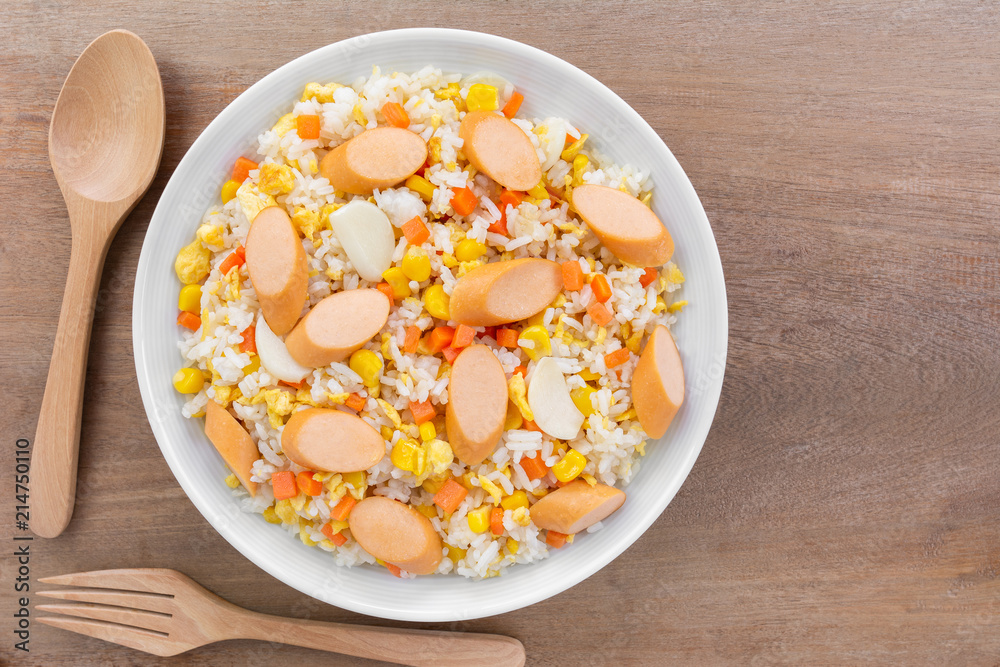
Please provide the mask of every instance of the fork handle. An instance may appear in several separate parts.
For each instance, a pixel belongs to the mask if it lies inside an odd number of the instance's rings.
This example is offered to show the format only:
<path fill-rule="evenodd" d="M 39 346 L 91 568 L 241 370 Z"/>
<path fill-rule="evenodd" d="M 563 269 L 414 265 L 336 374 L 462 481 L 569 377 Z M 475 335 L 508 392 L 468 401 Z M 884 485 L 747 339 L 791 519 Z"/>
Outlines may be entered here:
<path fill-rule="evenodd" d="M 476 664 L 487 664 L 499 667 L 522 667 L 525 663 L 525 651 L 520 641 L 506 636 L 476 633 L 402 629 L 285 618 L 247 611 L 247 616 L 239 619 L 233 638 L 254 639 L 328 651 L 358 657 L 415 666 L 454 667 Z"/>

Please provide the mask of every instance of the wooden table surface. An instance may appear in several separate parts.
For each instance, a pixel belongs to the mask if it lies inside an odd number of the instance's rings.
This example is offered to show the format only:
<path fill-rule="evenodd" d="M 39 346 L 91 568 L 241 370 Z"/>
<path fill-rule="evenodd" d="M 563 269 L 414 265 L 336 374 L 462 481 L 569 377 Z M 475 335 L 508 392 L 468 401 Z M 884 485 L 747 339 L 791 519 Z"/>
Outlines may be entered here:
<path fill-rule="evenodd" d="M 51 109 L 70 65 L 90 40 L 113 27 L 129 28 L 146 40 L 161 67 L 168 113 L 163 165 L 151 189 L 122 227 L 107 258 L 92 338 L 82 430 L 79 497 L 74 519 L 63 537 L 32 542 L 31 577 L 110 567 L 176 567 L 236 604 L 279 615 L 390 625 L 318 603 L 264 574 L 218 536 L 183 494 L 158 451 L 141 406 L 132 359 L 130 307 L 139 248 L 158 196 L 181 157 L 209 121 L 240 92 L 274 68 L 309 50 L 363 32 L 420 24 L 494 31 L 550 51 L 606 82 L 650 122 L 674 152 L 698 191 L 715 231 L 727 279 L 730 314 L 729 364 L 716 422 L 694 470 L 672 504 L 639 541 L 601 572 L 561 595 L 518 612 L 464 623 L 425 626 L 509 634 L 525 643 L 531 665 L 851 663 L 996 664 L 1000 657 L 1000 337 L 1000 132 L 1000 12 L 994 3 L 756 3 L 525 3 L 390 3 L 377 12 L 366 2 L 323 7 L 285 2 L 207 2 L 171 7 L 107 1 L 9 3 L 0 32 L 0 308 L 5 405 L 0 660 L 39 665 L 124 664 L 354 664 L 353 660 L 250 642 L 228 642 L 167 661 L 33 623 L 28 655 L 14 650 L 14 440 L 33 437 L 70 251 L 66 211 L 48 165 L 46 139 Z"/>

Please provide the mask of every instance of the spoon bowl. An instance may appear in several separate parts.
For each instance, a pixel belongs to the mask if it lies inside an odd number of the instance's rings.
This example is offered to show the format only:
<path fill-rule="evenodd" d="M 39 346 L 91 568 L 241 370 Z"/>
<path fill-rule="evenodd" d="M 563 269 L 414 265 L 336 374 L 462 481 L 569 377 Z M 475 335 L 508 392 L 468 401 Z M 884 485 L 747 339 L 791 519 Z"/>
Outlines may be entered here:
<path fill-rule="evenodd" d="M 160 162 L 165 130 L 165 109 L 163 91 L 156 62 L 144 41 L 129 31 L 115 30 L 98 37 L 79 57 L 67 77 L 53 111 L 49 135 L 49 155 L 53 171 L 67 205 L 72 229 L 72 246 L 68 276 L 32 453 L 32 531 L 43 537 L 57 537 L 67 525 L 73 512 L 86 358 L 97 293 L 105 255 L 120 224 L 151 184 Z"/>

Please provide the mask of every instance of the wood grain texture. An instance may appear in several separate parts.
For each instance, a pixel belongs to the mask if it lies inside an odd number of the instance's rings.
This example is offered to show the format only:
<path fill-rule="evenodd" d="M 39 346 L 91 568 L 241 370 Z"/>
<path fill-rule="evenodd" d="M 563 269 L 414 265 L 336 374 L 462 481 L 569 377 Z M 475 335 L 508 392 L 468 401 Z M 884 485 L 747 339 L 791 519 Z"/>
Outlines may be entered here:
<path fill-rule="evenodd" d="M 530 664 L 995 664 L 1000 658 L 1000 461 L 996 455 L 1000 425 L 1000 132 L 1000 13 L 995 4 L 966 2 L 874 3 L 605 3 L 389 3 L 375 13 L 368 4 L 342 2 L 326 7 L 250 0 L 239 7 L 212 1 L 164 7 L 116 2 L 33 2 L 5 8 L 0 58 L 0 316 L 7 416 L 4 451 L 34 432 L 70 249 L 65 209 L 47 164 L 45 141 L 50 111 L 69 66 L 92 37 L 114 27 L 130 29 L 147 41 L 161 68 L 169 113 L 163 166 L 149 193 L 122 226 L 107 256 L 92 339 L 82 431 L 77 511 L 59 540 L 33 542 L 32 576 L 114 567 L 175 567 L 239 606 L 285 616 L 508 634 L 524 642 Z M 139 248 L 155 202 L 173 168 L 201 130 L 238 93 L 280 64 L 329 42 L 372 30 L 434 24 L 496 32 L 551 51 L 607 83 L 648 120 L 673 150 L 702 199 L 719 242 L 730 301 L 730 355 L 717 420 L 692 474 L 666 512 L 637 543 L 602 571 L 565 593 L 519 612 L 458 624 L 391 624 L 322 605 L 268 577 L 226 544 L 199 515 L 171 476 L 152 438 L 139 399 L 130 350 L 130 301 Z M 14 655 L 10 637 L 12 602 L 4 596 L 0 658 L 38 665 L 178 664 L 34 624 L 30 655 Z M 240 640 L 184 655 L 183 664 L 299 665 L 326 655 Z M 3 507 L 11 508 L 13 465 L 2 466 Z M 14 563 L 2 560 L 2 586 L 13 580 Z"/>

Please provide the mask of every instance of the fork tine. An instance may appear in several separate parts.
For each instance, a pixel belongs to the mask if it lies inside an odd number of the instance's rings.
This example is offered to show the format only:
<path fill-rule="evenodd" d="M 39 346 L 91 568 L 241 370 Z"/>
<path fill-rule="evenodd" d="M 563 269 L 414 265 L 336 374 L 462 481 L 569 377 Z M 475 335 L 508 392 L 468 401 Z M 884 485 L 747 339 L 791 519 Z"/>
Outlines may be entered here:
<path fill-rule="evenodd" d="M 176 575 L 174 571 L 166 569 L 133 569 L 126 568 L 84 572 L 47 577 L 39 579 L 40 583 L 101 588 L 112 588 L 120 590 L 137 591 L 169 595 L 176 586 L 162 581 Z"/>
<path fill-rule="evenodd" d="M 39 611 L 91 619 L 131 626 L 165 634 L 169 634 L 171 627 L 171 616 L 167 614 L 98 604 L 36 604 L 35 609 Z"/>
<path fill-rule="evenodd" d="M 58 628 L 118 644 L 149 653 L 161 656 L 172 656 L 189 649 L 161 633 L 108 622 L 67 617 L 38 617 L 36 621 Z"/>
<path fill-rule="evenodd" d="M 109 605 L 159 613 L 170 614 L 174 609 L 173 599 L 160 595 L 148 594 L 106 589 L 87 589 L 83 590 L 71 589 L 59 589 L 48 591 L 40 591 L 36 594 L 43 597 L 79 602 Z"/>

